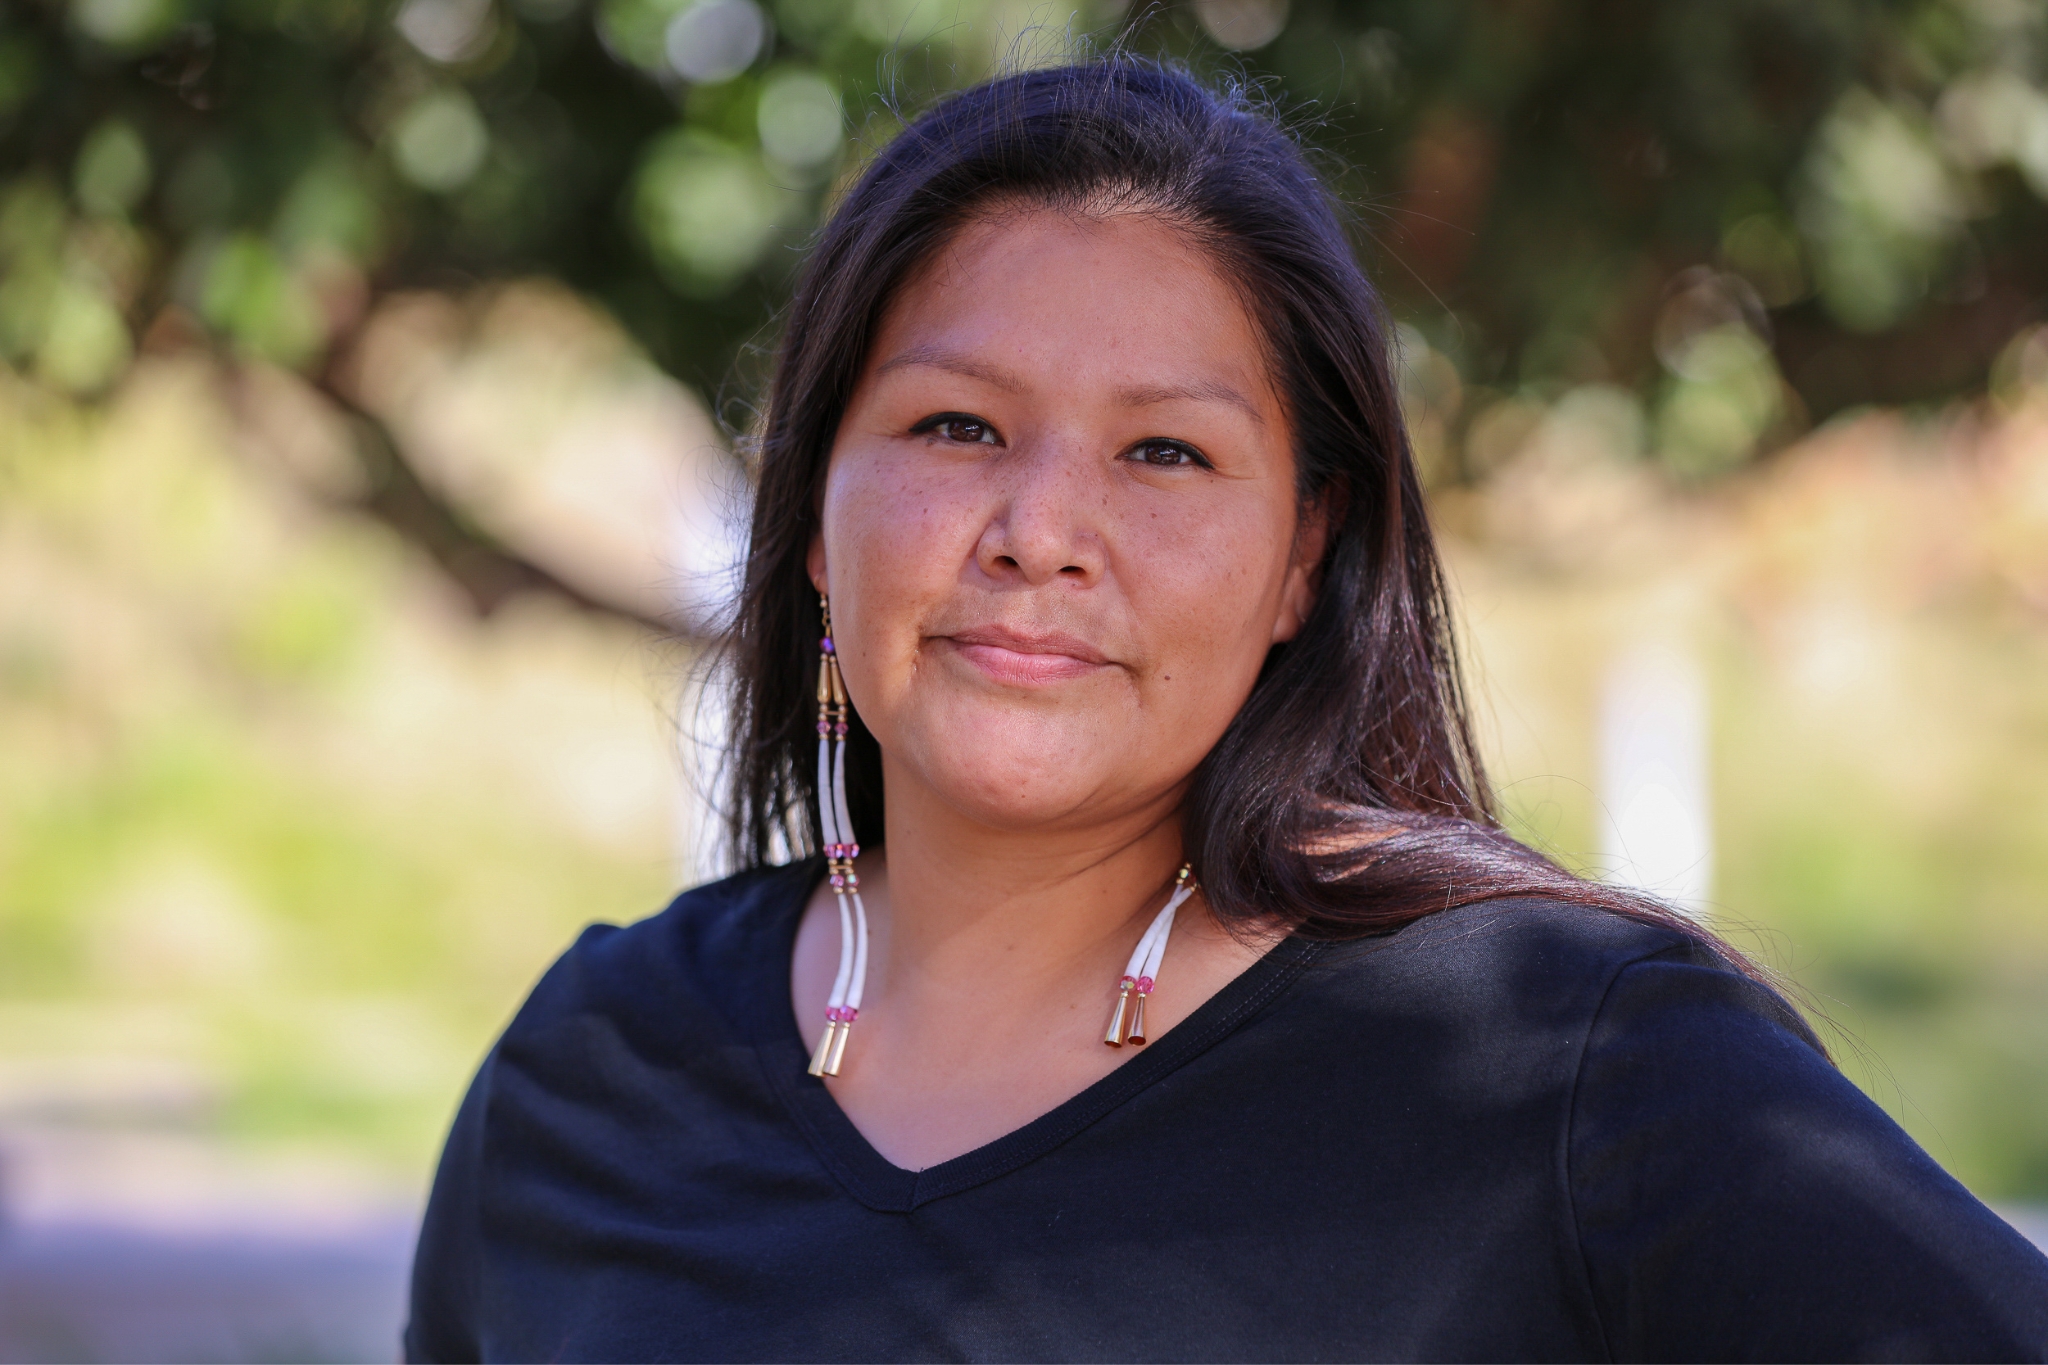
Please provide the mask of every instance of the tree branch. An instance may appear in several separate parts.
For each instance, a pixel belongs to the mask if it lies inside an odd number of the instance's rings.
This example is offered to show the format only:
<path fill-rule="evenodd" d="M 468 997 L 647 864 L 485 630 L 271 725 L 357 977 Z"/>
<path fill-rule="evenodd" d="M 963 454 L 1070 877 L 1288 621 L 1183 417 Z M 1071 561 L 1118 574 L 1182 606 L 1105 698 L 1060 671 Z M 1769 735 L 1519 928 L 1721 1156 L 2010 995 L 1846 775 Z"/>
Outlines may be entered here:
<path fill-rule="evenodd" d="M 338 375 L 338 361 L 332 360 L 306 377 L 312 388 L 333 406 L 350 428 L 351 447 L 364 475 L 365 492 L 355 498 L 325 500 L 380 522 L 426 554 L 463 594 L 479 617 L 488 617 L 512 598 L 529 593 L 549 594 L 584 611 L 624 621 L 663 638 L 698 642 L 702 637 L 678 624 L 573 585 L 492 536 L 421 478 L 387 423 L 356 401 Z M 332 355 L 344 355 L 346 348 L 338 345 Z"/>

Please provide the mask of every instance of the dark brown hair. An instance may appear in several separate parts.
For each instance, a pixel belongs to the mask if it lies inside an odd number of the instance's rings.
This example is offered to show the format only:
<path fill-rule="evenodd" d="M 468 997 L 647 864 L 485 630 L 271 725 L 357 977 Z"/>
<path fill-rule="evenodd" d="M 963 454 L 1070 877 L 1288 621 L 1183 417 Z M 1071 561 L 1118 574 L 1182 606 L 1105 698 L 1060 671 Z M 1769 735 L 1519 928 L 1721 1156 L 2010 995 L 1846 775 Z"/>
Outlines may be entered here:
<path fill-rule="evenodd" d="M 1296 640 L 1274 647 L 1246 703 L 1195 774 L 1184 812 L 1184 844 L 1213 910 L 1227 921 L 1276 915 L 1307 936 L 1343 939 L 1389 931 L 1435 911 L 1504 896 L 1535 895 L 1593 905 L 1680 930 L 1752 974 L 1745 959 L 1659 900 L 1575 877 L 1511 838 L 1497 824 L 1461 691 L 1444 582 L 1397 398 L 1385 311 L 1355 258 L 1336 204 L 1289 134 L 1240 89 L 1217 93 L 1176 67 L 1122 55 L 1000 78 L 938 101 L 875 156 L 821 231 L 787 310 L 759 444 L 759 481 L 741 601 L 726 656 L 736 685 L 730 840 L 744 865 L 816 848 L 814 721 L 819 606 L 805 568 L 829 452 L 882 312 L 900 285 L 974 214 L 1016 200 L 1084 212 L 1149 211 L 1193 236 L 1239 286 L 1262 327 L 1294 426 L 1299 498 L 1331 519 L 1315 604 Z M 883 802 L 879 748 L 857 719 L 849 742 L 848 791 L 860 843 L 880 842 Z"/>

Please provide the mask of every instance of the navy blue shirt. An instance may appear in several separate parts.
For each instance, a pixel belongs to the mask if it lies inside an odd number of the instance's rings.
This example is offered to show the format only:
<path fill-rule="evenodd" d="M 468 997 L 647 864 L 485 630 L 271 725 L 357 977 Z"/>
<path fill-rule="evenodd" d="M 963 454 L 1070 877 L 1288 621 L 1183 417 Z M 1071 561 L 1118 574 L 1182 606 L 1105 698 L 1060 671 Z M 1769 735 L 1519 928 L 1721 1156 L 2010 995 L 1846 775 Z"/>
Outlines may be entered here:
<path fill-rule="evenodd" d="M 627 928 L 592 927 L 548 973 L 484 1063 L 450 1135 L 421 1236 L 405 1351 L 412 1360 L 1650 1360 L 2048 1359 L 2048 1260 L 1964 1190 L 1830 1064 L 1789 1007 L 1678 934 L 1593 909 L 1524 898 L 1465 907 L 1356 944 L 1282 943 L 1178 1026 L 1077 1097 L 988 1146 L 916 1173 L 892 1166 L 865 1142 L 807 1068 L 787 989 L 795 926 L 822 867 L 816 862 L 748 873 L 683 895 L 662 914 Z"/>

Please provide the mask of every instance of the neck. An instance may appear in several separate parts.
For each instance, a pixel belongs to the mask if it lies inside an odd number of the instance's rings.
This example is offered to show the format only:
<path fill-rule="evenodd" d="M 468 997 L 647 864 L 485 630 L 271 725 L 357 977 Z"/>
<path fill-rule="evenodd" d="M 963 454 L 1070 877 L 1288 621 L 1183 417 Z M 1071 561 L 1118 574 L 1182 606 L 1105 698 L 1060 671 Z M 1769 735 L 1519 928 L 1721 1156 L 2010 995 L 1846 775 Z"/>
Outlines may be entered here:
<path fill-rule="evenodd" d="M 882 892 L 869 898 L 879 925 L 869 993 L 901 1008 L 972 993 L 985 1009 L 1068 997 L 1082 981 L 1096 993 L 1117 978 L 1140 935 L 1160 907 L 1183 857 L 1177 789 L 1140 809 L 1062 829 L 1002 830 L 966 818 L 902 773 L 887 770 L 886 855 L 880 885 L 865 871 L 862 886 Z"/>
<path fill-rule="evenodd" d="M 884 751 L 887 809 L 884 847 L 860 856 L 860 887 L 870 913 L 869 973 L 857 1033 L 830 1090 L 844 1112 L 890 1162 L 916 1170 L 971 1150 L 1055 1108 L 1135 1055 L 1134 1049 L 1103 1047 L 1121 976 L 1146 927 L 1163 906 L 1181 860 L 1180 788 L 1141 809 L 1025 831 L 988 827 L 961 815 L 891 769 Z M 1174 920 L 1172 949 L 1148 1007 L 1147 1037 L 1163 1035 L 1257 960 L 1265 945 L 1227 933 L 1204 912 L 1198 894 Z M 791 981 L 800 1016 L 816 1021 L 839 953 L 838 915 L 821 887 L 800 924 Z M 827 1040 L 821 1020 L 805 1031 L 809 1047 Z"/>

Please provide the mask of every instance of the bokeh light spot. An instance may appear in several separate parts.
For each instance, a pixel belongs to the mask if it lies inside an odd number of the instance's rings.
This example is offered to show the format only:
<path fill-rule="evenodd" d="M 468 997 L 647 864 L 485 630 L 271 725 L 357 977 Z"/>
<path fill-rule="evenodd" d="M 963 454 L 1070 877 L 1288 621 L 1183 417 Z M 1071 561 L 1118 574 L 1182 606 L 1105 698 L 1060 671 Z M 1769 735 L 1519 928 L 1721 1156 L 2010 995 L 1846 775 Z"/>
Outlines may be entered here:
<path fill-rule="evenodd" d="M 842 148 L 845 138 L 840 94 L 830 81 L 808 70 L 777 73 L 763 85 L 758 107 L 757 124 L 763 150 L 776 161 L 792 167 L 807 168 L 831 160 Z"/>
<path fill-rule="evenodd" d="M 79 29 L 91 37 L 112 46 L 131 47 L 145 44 L 164 30 L 178 17 L 176 6 L 169 0 L 74 0 L 71 9 L 72 19 Z"/>
<path fill-rule="evenodd" d="M 60 388 L 75 393 L 92 393 L 109 385 L 125 368 L 133 350 L 127 326 L 119 311 L 103 294 L 78 281 L 68 280 L 57 287 L 47 316 L 44 334 L 36 355 L 37 376 Z"/>
<path fill-rule="evenodd" d="M 141 137 L 126 123 L 115 119 L 101 125 L 87 138 L 79 154 L 74 178 L 78 201 L 87 212 L 109 217 L 123 215 L 133 208 L 148 189 L 151 174 L 150 157 Z"/>
<path fill-rule="evenodd" d="M 930 41 L 956 16 L 956 12 L 941 4 L 941 0 L 858 0 L 854 12 L 860 30 L 872 40 L 885 46 L 910 47 Z"/>
<path fill-rule="evenodd" d="M 756 263 L 775 230 L 778 204 L 775 188 L 756 157 L 687 129 L 661 141 L 643 167 L 635 186 L 635 216 L 665 280 L 685 295 L 703 297 L 723 294 Z"/>
<path fill-rule="evenodd" d="M 664 48 L 669 63 L 676 73 L 695 82 L 712 83 L 727 80 L 748 68 L 760 54 L 767 37 L 767 19 L 751 0 L 700 0 L 671 19 L 665 31 Z"/>
<path fill-rule="evenodd" d="M 1197 0 L 1195 7 L 1197 16 L 1205 32 L 1222 46 L 1239 51 L 1256 50 L 1270 44 L 1283 31 L 1288 15 L 1288 0 Z"/>
<path fill-rule="evenodd" d="M 435 62 L 451 64 L 476 58 L 488 47 L 496 31 L 496 20 L 489 0 L 405 0 L 394 21 L 396 28 L 417 50 Z"/>
<path fill-rule="evenodd" d="M 481 166 L 489 146 L 488 130 L 473 101 L 460 90 L 447 89 L 424 96 L 408 109 L 395 126 L 391 144 L 394 161 L 403 176 L 418 187 L 437 193 L 450 193 L 466 184 Z"/>

